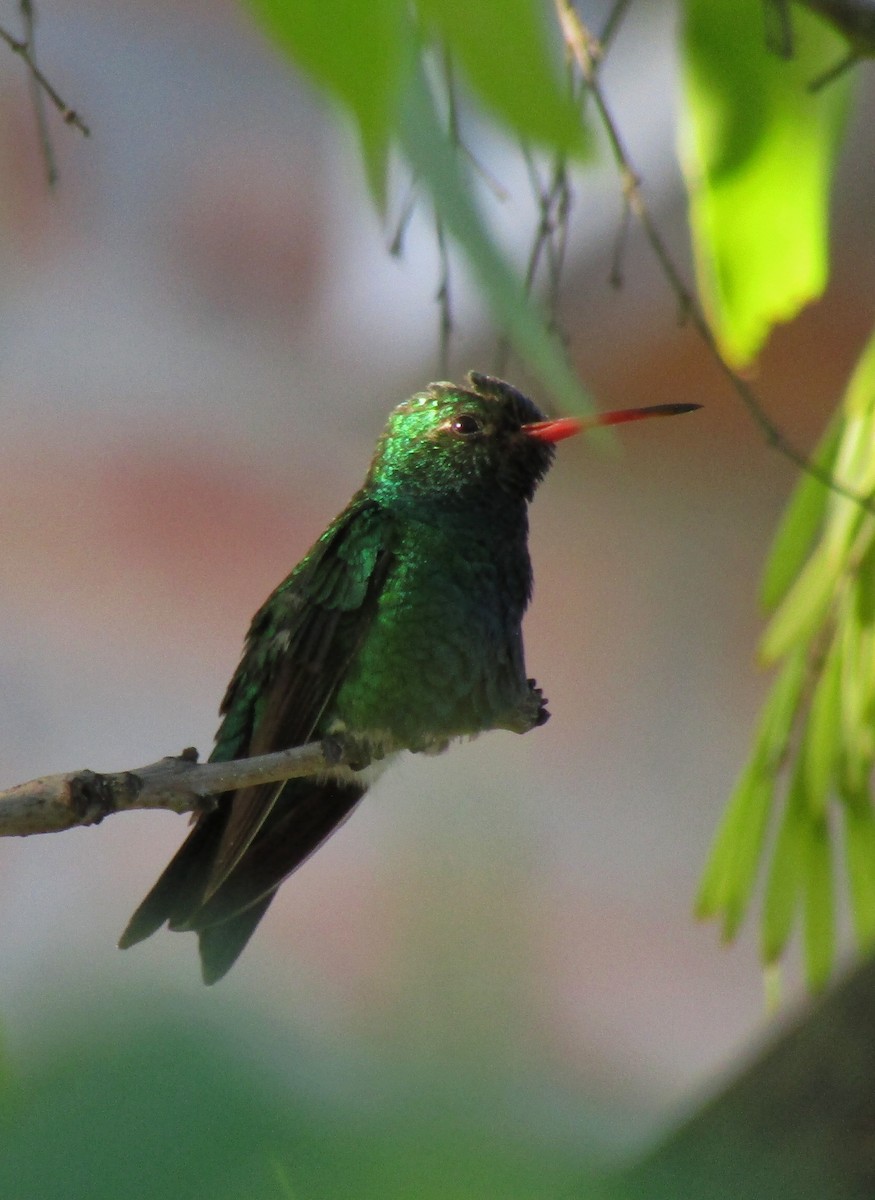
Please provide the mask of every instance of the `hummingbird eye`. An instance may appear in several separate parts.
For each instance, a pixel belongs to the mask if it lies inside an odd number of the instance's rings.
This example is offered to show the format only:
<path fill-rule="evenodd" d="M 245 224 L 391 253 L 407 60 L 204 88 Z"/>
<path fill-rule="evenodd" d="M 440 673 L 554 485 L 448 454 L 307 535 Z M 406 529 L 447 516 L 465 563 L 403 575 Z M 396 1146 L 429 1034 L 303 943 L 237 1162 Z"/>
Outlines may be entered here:
<path fill-rule="evenodd" d="M 482 425 L 478 418 L 471 414 L 463 414 L 453 420 L 450 427 L 452 432 L 463 437 L 473 437 L 482 433 Z"/>

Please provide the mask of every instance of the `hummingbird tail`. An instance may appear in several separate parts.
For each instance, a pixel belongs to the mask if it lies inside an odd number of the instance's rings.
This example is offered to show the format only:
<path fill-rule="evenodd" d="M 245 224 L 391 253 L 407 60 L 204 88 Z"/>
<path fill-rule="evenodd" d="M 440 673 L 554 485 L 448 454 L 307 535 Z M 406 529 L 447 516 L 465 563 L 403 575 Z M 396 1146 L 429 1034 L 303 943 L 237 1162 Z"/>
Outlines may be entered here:
<path fill-rule="evenodd" d="M 221 871 L 221 846 L 233 806 L 223 798 L 218 808 L 204 814 L 133 915 L 119 942 L 121 948 L 132 946 L 158 930 L 166 921 L 172 930 L 198 932 L 203 978 L 209 985 L 222 977 L 240 955 L 272 900 L 280 884 L 348 818 L 366 790 L 356 782 L 318 781 L 293 780 L 283 788 L 245 853 L 226 874 Z"/>
<path fill-rule="evenodd" d="M 229 920 L 206 927 L 198 932 L 202 976 L 204 983 L 210 985 L 218 981 L 228 972 L 242 952 L 276 894 L 275 889 L 253 905 Z"/>
<path fill-rule="evenodd" d="M 176 923 L 185 921 L 200 904 L 228 818 L 228 809 L 220 807 L 199 817 L 197 823 L 147 895 L 133 914 L 118 943 L 122 950 L 136 944 L 152 935 L 166 922 Z"/>

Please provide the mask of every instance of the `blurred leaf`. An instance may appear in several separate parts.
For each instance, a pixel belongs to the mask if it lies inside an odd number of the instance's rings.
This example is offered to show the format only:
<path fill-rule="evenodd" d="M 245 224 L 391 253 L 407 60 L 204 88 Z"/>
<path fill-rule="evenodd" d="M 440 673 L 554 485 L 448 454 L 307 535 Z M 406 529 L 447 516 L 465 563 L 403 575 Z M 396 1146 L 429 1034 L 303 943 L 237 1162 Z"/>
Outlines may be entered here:
<path fill-rule="evenodd" d="M 774 323 L 794 317 L 801 307 L 822 293 L 828 274 L 829 194 L 836 155 L 845 123 L 849 83 L 843 79 L 813 95 L 807 85 L 833 65 L 843 46 L 840 38 L 805 12 L 794 13 L 794 57 L 788 61 L 776 57 L 766 48 L 761 0 L 685 0 L 684 71 L 686 118 L 683 159 L 691 202 L 691 218 L 700 290 L 726 357 L 738 365 L 754 359 Z"/>
<path fill-rule="evenodd" d="M 810 988 L 820 989 L 828 982 L 835 956 L 835 916 L 829 831 L 825 817 L 820 819 L 810 818 L 802 824 L 807 843 L 804 848 L 804 940 L 806 975 Z"/>
<path fill-rule="evenodd" d="M 873 1196 L 871 1131 L 875 1126 L 875 961 L 863 965 L 785 1026 L 779 1037 L 770 1041 L 749 1065 L 621 1176 L 610 1200 L 868 1200 Z"/>
<path fill-rule="evenodd" d="M 766 611 L 773 611 L 784 597 L 810 551 L 824 515 L 830 492 L 826 485 L 807 473 L 803 473 L 781 520 L 765 567 L 761 588 L 761 601 Z M 836 415 L 811 460 L 824 471 L 832 472 L 843 427 L 841 416 Z"/>
<path fill-rule="evenodd" d="M 806 780 L 806 792 L 810 814 L 819 818 L 825 812 L 831 788 L 835 780 L 837 764 L 841 749 L 841 725 L 838 717 L 841 695 L 841 657 L 839 640 L 835 639 L 828 653 L 815 688 L 800 754 L 800 764 Z"/>
<path fill-rule="evenodd" d="M 867 788 L 875 750 L 871 723 L 867 725 L 866 713 L 870 711 L 875 680 L 873 661 L 875 654 L 875 629 L 870 625 L 864 626 L 855 614 L 853 605 L 849 605 L 839 631 L 842 667 L 840 686 L 840 704 L 836 715 L 842 738 L 840 770 L 840 785 L 843 790 L 856 795 Z"/>
<path fill-rule="evenodd" d="M 853 797 L 846 796 L 844 805 L 845 823 L 845 843 L 852 914 L 858 945 L 862 951 L 869 951 L 875 944 L 875 816 L 869 796 L 865 794 Z"/>
<path fill-rule="evenodd" d="M 742 774 L 736 785 L 715 838 L 701 884 L 696 904 L 696 915 L 701 918 L 722 915 L 724 938 L 731 940 L 742 922 L 753 886 L 772 797 L 772 781 L 758 763 L 752 763 Z"/>
<path fill-rule="evenodd" d="M 590 411 L 592 404 L 573 371 L 558 340 L 549 333 L 544 313 L 533 299 L 526 299 L 521 282 L 492 239 L 474 201 L 473 194 L 456 154 L 442 131 L 431 95 L 422 73 L 416 73 L 408 93 L 402 137 L 403 150 L 421 183 L 428 188 L 436 209 L 447 228 L 463 249 L 477 277 L 497 324 L 507 335 L 514 347 L 567 410 L 580 413 Z"/>
<path fill-rule="evenodd" d="M 802 897 L 802 865 L 803 826 L 807 805 L 804 775 L 798 769 L 790 787 L 783 817 L 774 849 L 765 892 L 762 927 L 762 959 L 767 966 L 776 962 L 785 950 Z"/>
<path fill-rule="evenodd" d="M 560 72 L 558 57 L 549 52 L 546 18 L 549 9 L 539 0 L 446 0 L 419 0 L 418 8 L 425 22 L 437 31 L 457 61 L 485 107 L 500 118 L 514 137 L 532 140 L 560 151 L 580 155 L 585 152 L 587 141 L 581 115 Z"/>
<path fill-rule="evenodd" d="M 784 758 L 805 678 L 806 660 L 804 652 L 797 652 L 788 658 L 765 704 L 757 740 L 750 759 L 734 788 L 711 847 L 697 897 L 695 911 L 699 918 L 723 916 L 723 935 L 727 939 L 734 937 L 742 921 L 752 892 L 769 812 L 773 802 L 776 777 Z"/>
<path fill-rule="evenodd" d="M 760 655 L 764 664 L 772 664 L 796 647 L 807 642 L 822 622 L 830 607 L 840 567 L 840 563 L 831 563 L 825 547 L 822 543 L 813 552 L 784 598 L 780 607 L 771 620 L 761 640 Z"/>
<path fill-rule="evenodd" d="M 391 138 L 397 125 L 401 93 L 411 64 L 412 40 L 405 0 L 333 0 L 327 4 L 316 0 L 242 0 L 258 23 L 283 51 L 347 108 L 358 129 L 367 176 L 373 194 L 381 210 L 385 205 L 387 159 Z"/>

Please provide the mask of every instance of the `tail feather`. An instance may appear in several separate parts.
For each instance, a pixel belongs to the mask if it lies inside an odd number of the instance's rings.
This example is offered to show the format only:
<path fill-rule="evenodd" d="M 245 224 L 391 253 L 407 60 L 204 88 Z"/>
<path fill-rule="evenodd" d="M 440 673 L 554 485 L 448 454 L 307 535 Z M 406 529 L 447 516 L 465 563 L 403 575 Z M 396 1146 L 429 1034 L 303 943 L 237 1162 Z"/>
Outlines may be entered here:
<path fill-rule="evenodd" d="M 132 917 L 118 944 L 125 949 L 148 937 L 167 921 L 171 930 L 198 932 L 203 979 L 208 985 L 223 977 L 239 956 L 271 902 L 280 884 L 348 818 L 366 790 L 355 783 L 301 781 L 287 783 L 242 859 L 212 891 L 214 868 L 231 810 L 230 799 L 223 797 L 217 809 L 203 815 Z"/>
<path fill-rule="evenodd" d="M 314 785 L 308 781 L 285 789 L 240 862 L 190 915 L 184 924 L 173 921 L 172 926 L 200 931 L 219 923 L 225 923 L 248 910 L 264 896 L 273 893 L 284 879 L 300 866 L 349 817 L 366 790 L 359 785 L 331 782 Z"/>
<path fill-rule="evenodd" d="M 149 937 L 167 921 L 175 924 L 187 920 L 199 906 L 228 817 L 227 809 L 217 808 L 201 817 L 152 888 L 132 916 L 119 941 L 119 948 L 127 948 Z"/>
<path fill-rule="evenodd" d="M 274 889 L 255 904 L 229 920 L 208 926 L 198 932 L 202 976 L 205 984 L 210 985 L 218 981 L 228 972 L 244 949 L 254 931 L 276 894 Z"/>

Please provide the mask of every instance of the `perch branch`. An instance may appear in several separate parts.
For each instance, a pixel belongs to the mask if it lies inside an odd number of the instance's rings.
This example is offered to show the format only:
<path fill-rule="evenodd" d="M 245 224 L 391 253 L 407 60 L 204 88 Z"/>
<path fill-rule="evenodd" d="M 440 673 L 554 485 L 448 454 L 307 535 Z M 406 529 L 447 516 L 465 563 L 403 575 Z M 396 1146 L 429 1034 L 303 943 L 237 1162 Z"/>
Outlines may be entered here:
<path fill-rule="evenodd" d="M 95 824 L 113 812 L 141 809 L 167 809 L 181 814 L 209 806 L 209 798 L 221 792 L 321 773 L 349 760 L 349 750 L 329 739 L 269 754 L 234 761 L 198 763 L 196 749 L 185 749 L 179 757 L 167 757 L 136 770 L 101 774 L 84 770 L 48 776 L 17 785 L 0 793 L 0 836 L 19 836 L 60 831 Z"/>

